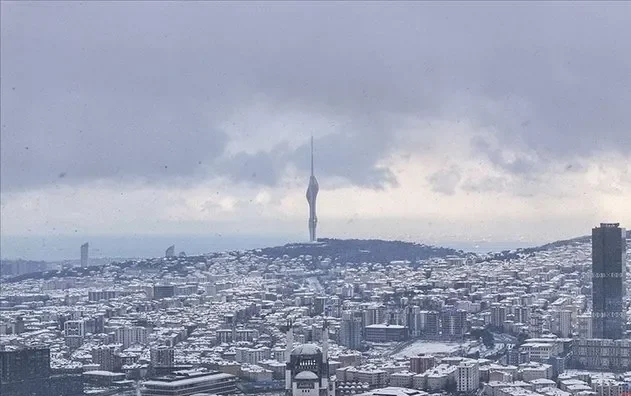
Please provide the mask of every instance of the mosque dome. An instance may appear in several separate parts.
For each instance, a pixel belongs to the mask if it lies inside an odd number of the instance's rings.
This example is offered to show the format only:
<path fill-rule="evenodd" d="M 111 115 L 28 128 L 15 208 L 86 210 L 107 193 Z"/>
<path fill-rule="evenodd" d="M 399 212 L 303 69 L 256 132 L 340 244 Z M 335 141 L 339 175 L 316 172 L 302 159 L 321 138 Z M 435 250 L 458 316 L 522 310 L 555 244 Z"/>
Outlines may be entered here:
<path fill-rule="evenodd" d="M 297 347 L 292 350 L 291 355 L 313 355 L 322 354 L 321 350 L 317 345 L 313 344 L 304 344 Z"/>

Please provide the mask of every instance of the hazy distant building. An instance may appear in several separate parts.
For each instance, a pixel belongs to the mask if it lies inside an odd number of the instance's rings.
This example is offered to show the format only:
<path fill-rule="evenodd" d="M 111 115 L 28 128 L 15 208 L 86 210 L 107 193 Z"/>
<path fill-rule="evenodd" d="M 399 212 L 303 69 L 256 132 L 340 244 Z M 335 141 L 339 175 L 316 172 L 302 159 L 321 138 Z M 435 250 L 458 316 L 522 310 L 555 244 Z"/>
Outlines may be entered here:
<path fill-rule="evenodd" d="M 325 312 L 327 297 L 317 297 L 314 299 L 313 310 L 313 314 L 318 315 L 322 314 Z"/>
<path fill-rule="evenodd" d="M 120 344 L 122 344 L 123 348 L 127 348 L 133 345 L 143 345 L 147 343 L 148 329 L 141 326 L 126 326 L 124 327 L 120 327 L 115 329 L 115 341 Z"/>
<path fill-rule="evenodd" d="M 104 345 L 93 348 L 91 352 L 92 358 L 92 362 L 99 365 L 101 370 L 108 371 L 117 371 L 121 369 L 122 363 L 120 354 L 116 351 L 115 346 L 111 345 Z"/>
<path fill-rule="evenodd" d="M 439 337 L 440 333 L 440 313 L 436 311 L 421 311 L 420 313 L 421 317 L 422 333 L 425 337 L 430 338 L 435 338 Z"/>
<path fill-rule="evenodd" d="M 480 382 L 479 364 L 475 361 L 466 361 L 460 363 L 457 368 L 456 377 L 457 391 L 466 393 L 475 392 L 479 388 Z"/>
<path fill-rule="evenodd" d="M 599 227 L 593 228 L 592 233 L 592 332 L 594 338 L 619 339 L 623 336 L 626 319 L 623 303 L 623 297 L 625 293 L 626 241 L 626 233 L 624 228 L 620 228 L 618 223 L 601 223 Z"/>
<path fill-rule="evenodd" d="M 166 249 L 165 253 L 165 257 L 168 258 L 175 257 L 175 245 L 172 245 Z"/>
<path fill-rule="evenodd" d="M 445 338 L 455 339 L 464 337 L 467 330 L 467 322 L 466 324 L 467 315 L 466 311 L 462 310 L 458 310 L 452 307 L 448 308 L 441 312 L 441 316 L 442 336 Z"/>
<path fill-rule="evenodd" d="M 626 371 L 631 370 L 631 340 L 627 339 L 612 340 L 608 339 L 579 339 L 574 341 L 571 359 L 575 365 L 582 368 L 589 369 L 596 369 L 600 370 L 607 369 L 614 371 Z"/>
<path fill-rule="evenodd" d="M 88 291 L 88 301 L 95 302 L 106 300 L 114 299 L 122 296 L 130 294 L 132 292 L 124 292 L 112 290 L 101 290 L 99 291 Z"/>
<path fill-rule="evenodd" d="M 158 300 L 164 298 L 169 298 L 174 296 L 175 294 L 175 286 L 173 285 L 154 285 L 153 288 L 153 299 Z"/>
<path fill-rule="evenodd" d="M 572 311 L 567 309 L 562 309 L 558 310 L 552 310 L 551 315 L 553 319 L 552 322 L 551 331 L 556 334 L 560 335 L 562 337 L 567 337 L 571 336 L 572 326 L 573 322 L 572 317 Z"/>
<path fill-rule="evenodd" d="M 64 336 L 66 345 L 72 348 L 76 348 L 82 345 L 86 333 L 84 320 L 69 320 L 64 322 Z"/>
<path fill-rule="evenodd" d="M 311 174 L 307 191 L 306 196 L 309 206 L 309 220 L 308 224 L 310 237 L 310 242 L 317 242 L 316 229 L 317 224 L 316 207 L 316 200 L 319 189 L 319 186 L 316 178 L 314 174 L 313 144 L 313 136 L 311 139 Z"/>
<path fill-rule="evenodd" d="M 340 325 L 339 342 L 340 345 L 356 350 L 360 348 L 362 339 L 362 313 L 360 312 L 345 311 L 342 315 L 342 320 Z"/>
<path fill-rule="evenodd" d="M 509 365 L 517 366 L 521 364 L 530 362 L 530 357 L 528 351 L 523 350 L 519 350 L 519 348 L 512 348 L 507 351 L 506 356 L 506 363 Z"/>
<path fill-rule="evenodd" d="M 168 368 L 174 366 L 174 348 L 161 345 L 150 349 L 150 353 L 151 365 L 155 368 Z"/>
<path fill-rule="evenodd" d="M 499 303 L 491 303 L 491 325 L 495 328 L 502 329 L 506 320 L 507 311 L 505 306 Z"/>
<path fill-rule="evenodd" d="M 436 360 L 433 355 L 417 355 L 419 356 L 414 356 L 410 358 L 410 371 L 417 374 L 422 373 L 435 366 Z"/>
<path fill-rule="evenodd" d="M 591 313 L 584 313 L 586 314 L 577 315 L 577 320 L 578 334 L 579 338 L 593 338 L 592 325 L 592 320 L 593 321 Z"/>
<path fill-rule="evenodd" d="M 87 243 L 82 244 L 80 249 L 81 255 L 81 261 L 80 263 L 81 267 L 86 267 L 88 266 L 89 258 L 88 253 L 89 247 L 89 243 L 85 242 Z"/>
<path fill-rule="evenodd" d="M 408 336 L 408 328 L 404 326 L 400 325 L 376 324 L 365 326 L 364 331 L 366 341 L 373 342 L 389 342 L 396 341 L 398 342 L 406 340 Z"/>
<path fill-rule="evenodd" d="M 48 264 L 43 261 L 29 261 L 18 259 L 20 260 L 2 260 L 0 264 L 0 275 L 5 275 L 16 276 L 28 273 L 46 271 L 48 268 Z"/>

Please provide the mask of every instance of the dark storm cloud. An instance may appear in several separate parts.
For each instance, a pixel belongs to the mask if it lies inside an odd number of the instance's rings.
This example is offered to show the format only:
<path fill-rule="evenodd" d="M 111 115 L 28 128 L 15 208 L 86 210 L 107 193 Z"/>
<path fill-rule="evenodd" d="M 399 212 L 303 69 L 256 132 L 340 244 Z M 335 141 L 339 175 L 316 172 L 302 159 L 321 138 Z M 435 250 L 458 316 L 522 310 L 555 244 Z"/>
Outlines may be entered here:
<path fill-rule="evenodd" d="M 534 159 L 526 157 L 525 155 L 520 154 L 508 159 L 500 148 L 494 147 L 484 138 L 479 136 L 477 136 L 472 139 L 472 148 L 478 153 L 488 158 L 493 165 L 503 170 L 513 174 L 524 175 L 530 175 L 543 165 Z"/>
<path fill-rule="evenodd" d="M 216 167 L 215 172 L 226 176 L 232 180 L 238 182 L 243 182 L 260 185 L 273 186 L 277 184 L 281 178 L 286 163 L 284 157 L 284 152 L 275 148 L 272 152 L 266 152 L 260 151 L 252 154 L 248 153 L 237 153 L 219 162 Z"/>
<path fill-rule="evenodd" d="M 377 163 L 380 158 L 393 149 L 393 142 L 388 133 L 388 129 L 378 119 L 371 122 L 355 122 L 342 125 L 337 132 L 315 140 L 316 174 L 335 176 L 353 184 L 377 189 L 398 184 L 394 174 L 388 169 Z M 309 159 L 309 145 L 305 144 L 296 150 L 289 159 L 299 167 L 308 167 L 309 163 L 305 159 Z"/>
<path fill-rule="evenodd" d="M 376 163 L 380 156 L 392 149 L 393 145 L 385 126 L 375 119 L 370 123 L 362 123 L 352 122 L 337 126 L 337 132 L 314 139 L 315 174 L 336 178 L 346 184 L 352 184 L 377 189 L 398 184 L 394 175 L 389 169 Z M 238 153 L 218 162 L 215 173 L 225 175 L 235 181 L 271 186 L 276 185 L 281 179 L 286 166 L 290 164 L 297 168 L 308 171 L 310 166 L 310 144 L 306 143 L 292 150 L 286 144 L 281 143 L 268 152 L 260 151 L 252 154 L 246 153 Z M 330 182 L 328 187 L 335 187 Z"/>
<path fill-rule="evenodd" d="M 152 182 L 178 177 L 226 176 L 235 180 L 274 185 L 288 163 L 307 171 L 306 145 L 294 151 L 281 144 L 271 153 L 226 155 L 224 148 L 231 137 L 216 126 L 226 112 L 248 104 L 255 95 L 263 94 L 277 108 L 299 108 L 304 112 L 351 119 L 353 125 L 336 131 L 318 142 L 321 158 L 318 168 L 321 177 L 339 176 L 354 184 L 376 187 L 397 183 L 390 171 L 376 165 L 392 151 L 414 151 L 415 147 L 397 147 L 386 117 L 395 114 L 472 120 L 476 125 L 497 129 L 499 146 L 482 145 L 483 153 L 498 167 L 515 174 L 533 174 L 540 170 L 526 155 L 507 160 L 501 149 L 535 151 L 542 160 L 591 155 L 605 150 L 631 155 L 631 123 L 627 108 L 631 100 L 631 52 L 627 43 L 631 33 L 631 6 L 626 3 L 565 5 L 522 3 L 507 5 L 456 3 L 308 3 L 124 3 L 118 2 L 2 3 L 2 189 L 101 179 L 145 179 Z"/>

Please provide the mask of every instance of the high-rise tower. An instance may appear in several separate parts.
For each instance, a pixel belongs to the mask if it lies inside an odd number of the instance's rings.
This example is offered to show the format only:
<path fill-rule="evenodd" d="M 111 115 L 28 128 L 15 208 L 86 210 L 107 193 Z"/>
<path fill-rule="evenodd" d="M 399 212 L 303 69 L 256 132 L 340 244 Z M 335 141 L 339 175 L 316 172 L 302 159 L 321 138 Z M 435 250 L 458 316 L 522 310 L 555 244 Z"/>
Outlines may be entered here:
<path fill-rule="evenodd" d="M 82 244 L 80 249 L 81 255 L 80 263 L 81 267 L 88 267 L 89 257 L 88 258 L 89 243 L 87 242 L 83 244 Z"/>
<path fill-rule="evenodd" d="M 316 200 L 319 189 L 319 186 L 316 178 L 314 174 L 313 142 L 313 137 L 311 137 L 311 173 L 308 188 L 306 193 L 306 197 L 309 205 L 309 223 L 308 223 L 310 238 L 310 242 L 317 242 L 316 231 L 317 222 L 316 209 Z"/>
<path fill-rule="evenodd" d="M 626 253 L 626 233 L 624 228 L 620 228 L 618 223 L 601 223 L 599 227 L 593 228 L 592 233 L 592 331 L 594 338 L 617 339 L 622 338 L 626 321 L 623 300 L 625 293 Z"/>

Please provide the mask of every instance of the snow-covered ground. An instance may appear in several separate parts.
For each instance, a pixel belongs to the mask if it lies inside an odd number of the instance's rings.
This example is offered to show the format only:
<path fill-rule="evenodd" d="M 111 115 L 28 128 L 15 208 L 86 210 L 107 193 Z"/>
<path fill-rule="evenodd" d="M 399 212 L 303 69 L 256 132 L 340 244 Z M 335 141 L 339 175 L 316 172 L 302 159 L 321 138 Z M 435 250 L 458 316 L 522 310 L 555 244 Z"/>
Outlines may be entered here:
<path fill-rule="evenodd" d="M 425 353 L 428 354 L 454 354 L 462 349 L 467 347 L 468 343 L 446 342 L 419 340 L 408 346 L 393 356 L 396 357 L 409 357 Z"/>

